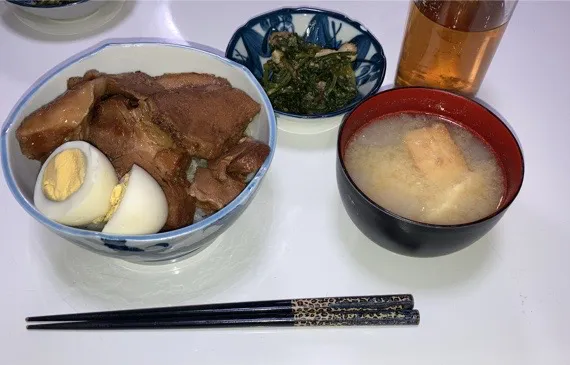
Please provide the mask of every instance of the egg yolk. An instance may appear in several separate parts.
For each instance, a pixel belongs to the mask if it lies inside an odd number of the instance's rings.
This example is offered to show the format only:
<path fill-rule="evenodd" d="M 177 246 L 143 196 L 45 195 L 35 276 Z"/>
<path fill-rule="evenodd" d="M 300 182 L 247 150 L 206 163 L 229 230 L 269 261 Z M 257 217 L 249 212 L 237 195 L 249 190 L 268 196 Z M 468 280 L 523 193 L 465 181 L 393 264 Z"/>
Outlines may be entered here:
<path fill-rule="evenodd" d="M 110 201 L 111 207 L 105 215 L 103 221 L 107 223 L 118 208 L 126 191 L 127 185 L 129 180 L 130 174 L 126 174 L 121 179 L 119 183 L 113 189 L 111 193 Z"/>
<path fill-rule="evenodd" d="M 86 173 L 86 159 L 83 153 L 80 149 L 75 148 L 62 151 L 51 159 L 45 169 L 42 179 L 42 191 L 47 198 L 53 201 L 60 202 L 66 200 L 80 188 L 84 182 Z"/>

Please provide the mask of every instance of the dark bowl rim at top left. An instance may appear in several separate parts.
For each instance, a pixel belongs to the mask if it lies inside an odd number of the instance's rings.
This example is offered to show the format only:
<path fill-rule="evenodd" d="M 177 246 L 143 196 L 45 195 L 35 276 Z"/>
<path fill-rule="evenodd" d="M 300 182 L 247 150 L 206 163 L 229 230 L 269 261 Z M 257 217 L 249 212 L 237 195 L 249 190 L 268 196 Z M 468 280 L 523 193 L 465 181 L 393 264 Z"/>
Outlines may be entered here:
<path fill-rule="evenodd" d="M 467 97 L 450 91 L 430 87 L 418 86 L 411 86 L 409 87 L 398 87 L 385 90 L 370 97 L 363 100 L 351 111 L 347 113 L 338 129 L 336 148 L 336 157 L 347 180 L 351 187 L 371 206 L 376 210 L 381 212 L 397 220 L 413 225 L 426 228 L 449 230 L 473 226 L 487 221 L 501 214 L 509 208 L 518 196 L 523 186 L 525 175 L 525 161 L 521 145 L 517 137 L 509 125 L 500 117 L 486 106 L 473 99 Z M 366 102 L 391 92 L 400 92 L 414 89 L 427 90 L 450 95 L 460 98 L 467 102 L 476 104 L 492 115 L 495 119 L 506 128 L 516 145 L 521 159 L 521 174 L 520 185 L 510 200 L 499 209 L 488 215 L 477 220 L 465 223 L 444 225 L 440 224 L 425 223 L 404 217 L 376 203 L 370 198 L 359 188 L 350 175 L 346 167 L 342 153 L 341 138 L 346 124 L 354 111 L 355 111 Z"/>
<path fill-rule="evenodd" d="M 80 0 L 68 1 L 64 3 L 49 3 L 35 2 L 27 0 L 5 0 L 14 5 L 25 7 L 42 9 L 59 8 L 63 8 L 72 6 L 76 5 L 90 1 L 102 1 L 100 0 Z"/>
<path fill-rule="evenodd" d="M 232 35 L 225 51 L 225 57 L 235 62 L 238 62 L 231 57 L 231 53 L 236 46 L 241 36 L 240 31 L 245 28 L 251 28 L 260 22 L 260 20 L 272 15 L 285 14 L 321 14 L 330 15 L 349 24 L 368 37 L 377 50 L 381 57 L 377 64 L 384 65 L 379 69 L 381 70 L 377 81 L 372 89 L 365 95 L 358 95 L 353 101 L 342 108 L 332 112 L 317 114 L 306 115 L 286 112 L 273 108 L 276 114 L 294 118 L 311 120 L 316 119 L 329 118 L 348 113 L 369 97 L 377 93 L 381 88 L 385 78 L 387 66 L 387 60 L 382 45 L 372 33 L 361 23 L 353 19 L 342 13 L 332 10 L 322 8 L 310 7 L 283 7 L 256 15 L 237 28 Z M 370 60 L 355 60 L 359 62 L 373 63 Z"/>

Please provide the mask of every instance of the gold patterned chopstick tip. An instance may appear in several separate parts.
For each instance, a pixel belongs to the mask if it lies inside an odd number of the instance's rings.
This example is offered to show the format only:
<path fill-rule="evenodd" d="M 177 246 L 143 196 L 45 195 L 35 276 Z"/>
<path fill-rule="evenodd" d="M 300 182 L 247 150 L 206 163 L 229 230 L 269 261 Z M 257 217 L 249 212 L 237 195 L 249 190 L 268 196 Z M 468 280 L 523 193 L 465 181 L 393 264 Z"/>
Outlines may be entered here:
<path fill-rule="evenodd" d="M 420 321 L 420 315 L 418 310 L 388 311 L 355 311 L 333 312 L 326 310 L 315 309 L 313 310 L 299 310 L 295 312 L 293 316 L 294 320 L 294 326 L 327 326 L 331 325 L 336 326 L 377 325 L 418 325 Z"/>
<path fill-rule="evenodd" d="M 365 296 L 355 297 L 340 297 L 318 298 L 296 299 L 291 300 L 292 309 L 303 308 L 323 308 L 336 309 L 355 308 L 364 309 L 368 308 L 372 310 L 406 310 L 414 308 L 414 299 L 412 295 L 408 294 L 404 294 L 400 295 Z"/>

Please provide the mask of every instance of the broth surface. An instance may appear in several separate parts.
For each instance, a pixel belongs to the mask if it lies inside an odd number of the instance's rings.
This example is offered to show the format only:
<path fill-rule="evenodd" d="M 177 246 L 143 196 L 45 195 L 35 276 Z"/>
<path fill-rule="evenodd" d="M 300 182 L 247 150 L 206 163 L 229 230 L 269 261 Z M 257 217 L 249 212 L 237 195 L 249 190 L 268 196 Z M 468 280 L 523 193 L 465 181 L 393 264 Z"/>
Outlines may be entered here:
<path fill-rule="evenodd" d="M 368 197 L 379 205 L 399 215 L 420 222 L 445 225 L 468 223 L 492 214 L 500 205 L 505 189 L 503 172 L 490 148 L 476 136 L 469 131 L 439 117 L 411 114 L 400 114 L 374 121 L 356 132 L 349 143 L 345 152 L 344 160 L 347 171 L 355 183 Z"/>

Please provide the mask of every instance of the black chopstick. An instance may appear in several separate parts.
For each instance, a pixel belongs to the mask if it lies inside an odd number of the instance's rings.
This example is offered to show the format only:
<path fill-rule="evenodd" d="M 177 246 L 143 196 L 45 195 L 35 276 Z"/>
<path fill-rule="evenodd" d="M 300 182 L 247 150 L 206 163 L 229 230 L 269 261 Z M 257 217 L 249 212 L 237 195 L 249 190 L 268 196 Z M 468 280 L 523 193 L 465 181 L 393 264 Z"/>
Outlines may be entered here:
<path fill-rule="evenodd" d="M 293 315 L 301 309 L 324 308 L 332 310 L 363 310 L 378 311 L 387 310 L 397 311 L 410 310 L 414 308 L 414 297 L 409 294 L 393 295 L 313 298 L 226 303 L 138 309 L 54 315 L 28 317 L 25 321 L 32 322 L 77 321 L 110 321 L 147 320 L 151 321 L 181 319 L 202 319 L 214 318 L 223 319 L 229 317 L 240 319 L 251 319 L 262 318 L 261 314 L 277 316 L 285 316 L 280 318 L 286 318 Z"/>
<path fill-rule="evenodd" d="M 96 321 L 66 322 L 28 325 L 26 329 L 35 330 L 103 330 L 150 329 L 197 328 L 242 327 L 249 327 L 266 326 L 270 327 L 281 326 L 295 327 L 316 326 L 385 326 L 408 325 L 418 325 L 420 320 L 419 312 L 415 310 L 362 311 L 355 313 L 336 313 L 329 308 L 308 313 L 304 316 L 283 316 L 277 317 L 271 316 L 260 318 L 247 318 L 235 319 L 231 318 L 221 319 L 208 319 L 200 320 L 192 319 L 127 321 Z"/>

